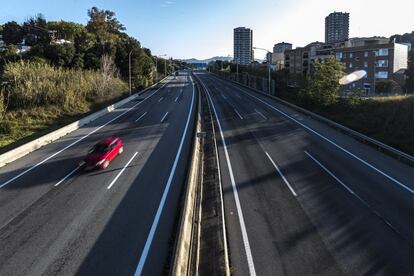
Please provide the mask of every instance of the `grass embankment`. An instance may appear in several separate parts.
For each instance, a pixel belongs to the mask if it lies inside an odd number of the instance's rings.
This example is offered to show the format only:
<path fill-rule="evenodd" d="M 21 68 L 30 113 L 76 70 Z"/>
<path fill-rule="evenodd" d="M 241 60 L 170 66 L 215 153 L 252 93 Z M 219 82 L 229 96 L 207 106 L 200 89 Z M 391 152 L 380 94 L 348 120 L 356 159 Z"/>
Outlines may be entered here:
<path fill-rule="evenodd" d="M 323 107 L 308 104 L 299 100 L 300 96 L 296 93 L 292 91 L 287 91 L 281 97 L 289 101 L 357 131 L 391 146 L 392 146 L 412 155 L 414 155 L 414 96 L 402 96 L 364 99 L 354 98 L 340 99 L 337 103 Z"/>
<path fill-rule="evenodd" d="M 6 65 L 3 71 L 1 92 L 3 106 L 0 105 L 1 116 L 0 121 L 0 153 L 4 152 L 76 120 L 124 96 L 128 88 L 126 83 L 112 74 L 107 74 L 97 71 L 76 70 L 54 67 L 45 63 L 33 62 L 17 62 Z"/>

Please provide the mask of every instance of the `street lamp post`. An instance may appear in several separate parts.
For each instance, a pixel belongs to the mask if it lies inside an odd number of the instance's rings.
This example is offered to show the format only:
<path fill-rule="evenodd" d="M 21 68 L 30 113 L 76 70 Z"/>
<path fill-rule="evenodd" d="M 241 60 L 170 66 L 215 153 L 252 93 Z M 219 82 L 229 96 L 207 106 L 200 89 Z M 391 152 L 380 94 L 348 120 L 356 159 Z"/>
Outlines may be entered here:
<path fill-rule="evenodd" d="M 268 92 L 270 96 L 271 90 L 270 92 L 271 88 L 271 69 L 270 60 L 267 61 L 268 65 Z M 268 53 L 266 54 L 270 54 L 273 53 L 268 50 L 264 48 L 254 47 L 253 48 L 253 49 L 262 50 L 266 51 Z"/>
<path fill-rule="evenodd" d="M 373 93 L 375 97 L 376 89 L 376 63 L 377 59 L 376 57 L 377 53 L 376 51 L 372 51 L 374 55 L 374 67 L 373 65 L 374 70 L 373 83 Z"/>
<path fill-rule="evenodd" d="M 236 70 L 237 82 L 239 82 L 239 66 L 237 65 L 239 65 L 237 61 L 236 62 Z"/>
<path fill-rule="evenodd" d="M 156 63 L 155 74 L 156 72 L 156 79 L 155 77 L 157 83 L 158 77 L 158 57 L 156 56 L 154 56 Z"/>
<path fill-rule="evenodd" d="M 130 97 L 132 93 L 132 89 L 131 74 L 131 55 L 133 51 L 132 49 L 129 53 L 128 57 L 129 63 L 129 95 Z"/>

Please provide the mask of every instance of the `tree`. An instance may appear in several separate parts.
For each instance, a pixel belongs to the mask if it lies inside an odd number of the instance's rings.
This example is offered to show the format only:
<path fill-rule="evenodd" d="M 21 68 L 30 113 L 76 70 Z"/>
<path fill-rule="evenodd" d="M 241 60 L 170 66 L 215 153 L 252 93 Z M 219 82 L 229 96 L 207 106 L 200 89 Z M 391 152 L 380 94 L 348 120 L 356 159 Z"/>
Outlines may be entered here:
<path fill-rule="evenodd" d="M 86 27 L 81 24 L 76 23 L 72 22 L 62 21 L 49 21 L 51 22 L 47 22 L 47 27 L 50 31 L 54 31 L 55 33 L 54 34 L 55 38 L 67 40 L 74 42 L 76 36 L 86 32 Z"/>
<path fill-rule="evenodd" d="M 24 35 L 22 27 L 17 23 L 15 21 L 11 21 L 4 24 L 2 33 L 3 35 L 3 41 L 7 44 L 11 44 L 15 45 L 22 42 L 23 37 Z"/>
<path fill-rule="evenodd" d="M 95 35 L 98 43 L 103 47 L 109 47 L 106 45 L 116 43 L 119 37 L 121 31 L 125 30 L 125 28 L 118 20 L 115 16 L 114 12 L 107 10 L 101 10 L 96 7 L 92 7 L 88 12 L 89 20 L 86 27 L 89 32 Z"/>
<path fill-rule="evenodd" d="M 71 43 L 66 43 L 64 44 L 58 45 L 54 44 L 48 45 L 45 49 L 45 57 L 50 60 L 53 65 L 58 66 L 67 67 L 71 67 L 75 54 L 75 48 L 73 44 Z"/>
<path fill-rule="evenodd" d="M 408 63 L 408 67 L 406 71 L 406 80 L 405 87 L 408 93 L 414 93 L 414 50 L 411 50 L 409 53 Z"/>
<path fill-rule="evenodd" d="M 117 66 L 120 70 L 121 75 L 125 77 L 128 77 L 129 71 L 129 59 L 128 55 L 132 50 L 131 56 L 131 60 L 133 64 L 137 58 L 138 59 L 141 52 L 141 46 L 139 42 L 135 39 L 127 36 L 126 34 L 122 34 L 122 38 L 118 41 L 116 49 L 117 49 L 116 54 L 115 62 Z"/>
<path fill-rule="evenodd" d="M 51 41 L 51 34 L 48 29 L 47 22 L 45 18 L 42 14 L 38 14 L 35 16 L 30 18 L 24 22 L 23 26 L 23 30 L 26 38 L 26 44 L 30 46 L 33 46 L 38 44 L 43 45 L 48 45 Z"/>
<path fill-rule="evenodd" d="M 152 57 L 152 54 L 150 49 L 148 48 L 142 48 L 145 53 L 148 57 Z"/>
<path fill-rule="evenodd" d="M 340 88 L 339 80 L 344 74 L 345 67 L 343 63 L 339 61 L 334 57 L 330 57 L 322 61 L 316 61 L 314 67 L 314 71 L 311 75 L 307 86 L 304 91 L 305 95 L 305 99 L 311 100 L 312 102 L 322 106 L 326 106 L 337 102 L 338 98 L 337 96 L 339 92 Z"/>

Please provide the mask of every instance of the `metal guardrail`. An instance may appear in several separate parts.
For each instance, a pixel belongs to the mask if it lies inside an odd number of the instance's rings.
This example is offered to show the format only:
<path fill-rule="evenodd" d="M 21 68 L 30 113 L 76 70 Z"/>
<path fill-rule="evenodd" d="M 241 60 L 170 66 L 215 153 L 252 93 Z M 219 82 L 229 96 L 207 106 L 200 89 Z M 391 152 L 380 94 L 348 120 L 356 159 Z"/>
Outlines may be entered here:
<path fill-rule="evenodd" d="M 335 122 L 315 113 L 300 107 L 284 100 L 275 96 L 270 95 L 265 93 L 264 92 L 245 85 L 229 79 L 223 78 L 221 75 L 213 74 L 223 79 L 244 87 L 273 99 L 308 116 L 313 118 L 326 124 L 350 136 L 377 148 L 377 149 L 397 158 L 398 160 L 403 161 L 410 163 L 410 165 L 414 165 L 414 156 L 408 154 L 402 151 L 381 142 L 361 133 Z"/>

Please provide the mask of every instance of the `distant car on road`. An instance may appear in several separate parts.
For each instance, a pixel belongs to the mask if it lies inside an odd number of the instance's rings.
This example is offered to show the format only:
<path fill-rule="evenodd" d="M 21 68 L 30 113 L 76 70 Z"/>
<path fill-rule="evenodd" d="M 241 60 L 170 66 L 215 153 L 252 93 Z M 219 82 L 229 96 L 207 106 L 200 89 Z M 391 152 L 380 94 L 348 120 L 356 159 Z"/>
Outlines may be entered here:
<path fill-rule="evenodd" d="M 122 140 L 118 137 L 110 137 L 102 140 L 98 143 L 89 151 L 87 155 L 81 163 L 80 165 L 82 166 L 84 170 L 103 169 L 109 166 L 110 162 L 118 155 L 122 154 L 123 150 L 123 144 Z"/>

